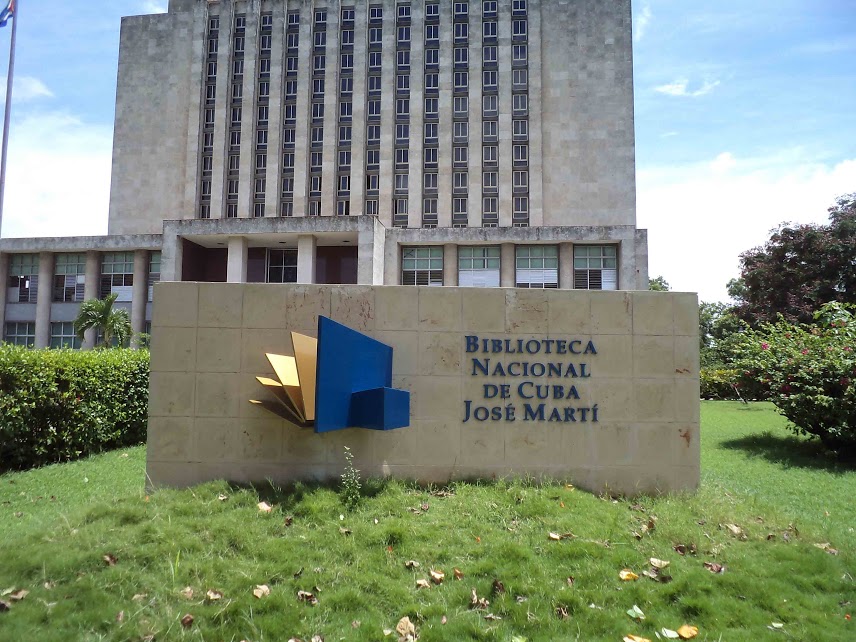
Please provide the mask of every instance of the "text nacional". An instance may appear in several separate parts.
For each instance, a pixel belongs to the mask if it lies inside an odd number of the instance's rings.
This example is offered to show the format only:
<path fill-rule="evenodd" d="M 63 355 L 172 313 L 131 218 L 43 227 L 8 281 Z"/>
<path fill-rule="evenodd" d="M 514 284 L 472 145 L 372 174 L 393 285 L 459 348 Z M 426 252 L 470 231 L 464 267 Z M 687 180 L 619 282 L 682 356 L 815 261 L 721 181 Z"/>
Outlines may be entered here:
<path fill-rule="evenodd" d="M 472 376 L 491 377 L 501 381 L 482 384 L 483 400 L 493 400 L 493 405 L 486 404 L 478 405 L 471 400 L 464 400 L 464 424 L 471 420 L 479 422 L 490 421 L 512 422 L 519 419 L 523 421 L 573 423 L 599 422 L 598 404 L 585 405 L 573 380 L 591 378 L 590 358 L 599 354 L 592 340 L 576 339 L 508 339 L 486 338 L 471 335 L 464 337 L 466 354 L 471 356 L 465 366 Z M 510 377 L 516 381 L 506 382 Z"/>

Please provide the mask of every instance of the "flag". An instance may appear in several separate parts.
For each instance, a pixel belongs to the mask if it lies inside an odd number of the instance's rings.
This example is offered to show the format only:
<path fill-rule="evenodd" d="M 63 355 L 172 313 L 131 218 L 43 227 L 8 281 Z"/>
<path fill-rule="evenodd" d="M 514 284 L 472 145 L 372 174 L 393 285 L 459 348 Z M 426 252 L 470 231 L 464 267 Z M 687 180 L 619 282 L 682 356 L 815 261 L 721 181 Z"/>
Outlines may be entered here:
<path fill-rule="evenodd" d="M 8 0 L 5 7 L 0 11 L 0 27 L 6 26 L 10 18 L 14 17 L 15 11 L 15 0 Z"/>

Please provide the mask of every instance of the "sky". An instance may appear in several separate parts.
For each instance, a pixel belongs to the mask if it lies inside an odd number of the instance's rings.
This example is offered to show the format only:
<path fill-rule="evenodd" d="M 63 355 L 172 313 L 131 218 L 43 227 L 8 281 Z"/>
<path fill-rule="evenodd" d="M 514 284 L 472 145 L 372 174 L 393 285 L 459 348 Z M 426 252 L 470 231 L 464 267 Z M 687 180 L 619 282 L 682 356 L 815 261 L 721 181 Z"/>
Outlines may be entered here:
<path fill-rule="evenodd" d="M 739 275 L 739 253 L 764 243 L 771 229 L 782 223 L 824 223 L 835 197 L 856 191 L 856 0 L 633 0 L 634 58 L 637 158 L 637 225 L 649 231 L 649 275 L 663 275 L 674 290 L 698 292 L 702 301 L 727 300 L 726 282 Z M 167 0 L 19 0 L 19 18 L 3 237 L 106 234 L 120 18 L 126 15 L 166 11 Z M 0 30 L 0 93 L 4 93 L 11 25 Z"/>

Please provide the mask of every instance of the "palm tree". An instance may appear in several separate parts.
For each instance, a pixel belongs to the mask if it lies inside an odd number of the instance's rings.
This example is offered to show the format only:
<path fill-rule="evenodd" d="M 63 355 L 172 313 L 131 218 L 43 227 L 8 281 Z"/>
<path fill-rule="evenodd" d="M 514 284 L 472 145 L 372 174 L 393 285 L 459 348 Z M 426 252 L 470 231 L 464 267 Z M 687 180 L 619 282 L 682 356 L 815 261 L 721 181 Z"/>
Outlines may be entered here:
<path fill-rule="evenodd" d="M 74 328 L 77 335 L 82 339 L 85 332 L 91 328 L 101 332 L 102 340 L 98 347 L 110 347 L 114 338 L 119 346 L 124 345 L 130 337 L 132 332 L 130 320 L 127 310 L 123 309 L 112 309 L 118 295 L 113 293 L 102 299 L 92 299 L 84 301 L 81 305 L 79 313 L 74 322 Z"/>

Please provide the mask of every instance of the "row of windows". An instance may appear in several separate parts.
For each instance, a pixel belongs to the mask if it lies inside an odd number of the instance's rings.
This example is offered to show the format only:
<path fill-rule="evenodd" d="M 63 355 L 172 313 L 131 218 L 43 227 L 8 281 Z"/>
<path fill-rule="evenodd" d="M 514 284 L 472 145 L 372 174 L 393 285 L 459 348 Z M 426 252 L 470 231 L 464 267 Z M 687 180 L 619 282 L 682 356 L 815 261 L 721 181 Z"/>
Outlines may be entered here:
<path fill-rule="evenodd" d="M 597 246 L 578 246 L 574 245 L 574 288 L 612 290 L 617 289 L 617 247 L 613 245 Z M 558 288 L 559 268 L 558 246 L 552 245 L 515 246 L 515 286 L 525 288 Z M 458 285 L 474 287 L 500 287 L 500 248 L 495 246 L 462 247 L 458 248 Z M 401 281 L 402 285 L 443 285 L 443 246 L 423 246 L 402 248 Z"/>
<path fill-rule="evenodd" d="M 53 349 L 63 348 L 78 349 L 82 348 L 82 339 L 75 333 L 73 322 L 51 322 L 49 347 Z M 35 344 L 35 322 L 7 322 L 4 327 L 4 341 L 10 344 L 33 348 Z M 151 322 L 146 322 L 145 330 L 146 334 L 150 334 Z M 99 331 L 97 340 L 101 341 L 101 335 Z"/>
<path fill-rule="evenodd" d="M 52 302 L 80 302 L 84 300 L 84 291 L 86 264 L 86 255 L 82 253 L 57 253 L 55 257 L 55 266 L 52 287 Z M 37 302 L 39 283 L 39 254 L 12 254 L 9 263 L 9 273 L 7 285 L 7 302 L 32 303 Z M 122 288 L 133 286 L 134 252 L 108 252 L 102 254 L 100 270 L 100 297 L 115 291 L 119 296 L 118 300 L 130 301 L 131 292 Z M 148 276 L 150 288 L 160 277 L 161 251 L 154 251 L 149 254 Z M 151 300 L 151 288 L 148 299 Z"/>

